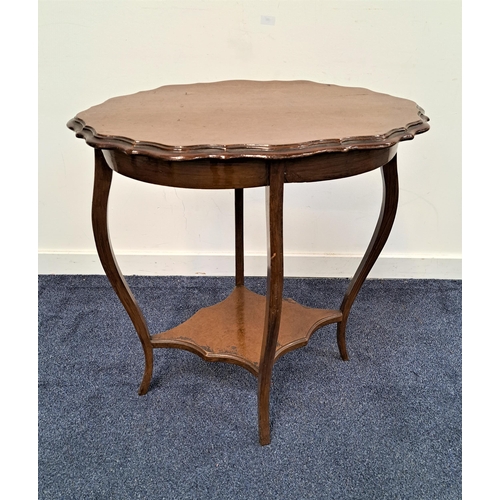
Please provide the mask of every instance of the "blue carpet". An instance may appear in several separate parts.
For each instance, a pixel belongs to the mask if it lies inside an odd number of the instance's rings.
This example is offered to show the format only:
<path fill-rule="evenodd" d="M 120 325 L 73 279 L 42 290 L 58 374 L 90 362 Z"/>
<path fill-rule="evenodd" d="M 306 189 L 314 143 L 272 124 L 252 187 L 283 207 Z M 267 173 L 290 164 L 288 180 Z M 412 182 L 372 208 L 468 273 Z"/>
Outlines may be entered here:
<path fill-rule="evenodd" d="M 308 346 L 285 355 L 275 364 L 271 397 L 271 445 L 262 447 L 258 443 L 256 379 L 241 367 L 223 363 L 207 363 L 192 353 L 174 349 L 154 350 L 155 365 L 149 394 L 141 397 L 136 394 L 143 372 L 143 351 L 130 321 L 104 276 L 39 276 L 39 499 L 288 499 L 417 499 L 456 500 L 461 498 L 461 280 L 367 280 L 352 309 L 346 332 L 350 362 L 341 361 L 335 341 L 336 325 L 329 325 L 315 332 Z M 134 277 L 127 278 L 153 334 L 176 325 L 200 308 L 222 300 L 233 288 L 232 278 L 188 277 Z M 307 306 L 338 308 L 348 282 L 343 279 L 285 279 L 285 295 Z M 247 288 L 265 294 L 265 278 L 246 278 Z"/>

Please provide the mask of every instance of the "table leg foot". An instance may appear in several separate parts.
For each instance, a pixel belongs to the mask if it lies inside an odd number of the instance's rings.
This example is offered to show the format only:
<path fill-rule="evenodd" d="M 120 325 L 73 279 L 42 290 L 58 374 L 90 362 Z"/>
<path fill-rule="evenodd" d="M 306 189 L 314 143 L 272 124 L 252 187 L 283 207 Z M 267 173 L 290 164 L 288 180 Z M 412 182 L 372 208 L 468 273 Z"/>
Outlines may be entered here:
<path fill-rule="evenodd" d="M 271 440 L 270 435 L 270 417 L 269 408 L 270 388 L 270 384 L 259 384 L 258 404 L 259 436 L 259 440 L 260 444 L 264 446 L 269 444 Z"/>
<path fill-rule="evenodd" d="M 144 394 L 148 391 L 153 369 L 153 350 L 150 339 L 150 334 L 145 319 L 137 302 L 123 276 L 116 261 L 114 253 L 109 236 L 107 214 L 108 201 L 113 171 L 109 167 L 101 150 L 95 149 L 95 174 L 92 207 L 92 225 L 97 251 L 102 265 L 108 279 L 114 290 L 128 314 L 140 339 L 145 355 L 145 370 L 138 394 Z"/>
<path fill-rule="evenodd" d="M 342 360 L 347 361 L 349 360 L 346 344 L 345 334 L 346 326 L 346 322 L 342 321 L 337 324 L 337 343 L 338 347 Z"/>
<path fill-rule="evenodd" d="M 138 392 L 139 395 L 144 395 L 148 392 L 152 376 L 153 368 L 153 349 L 144 348 L 145 360 L 145 368 L 143 378 L 140 386 Z"/>
<path fill-rule="evenodd" d="M 363 258 L 354 276 L 350 282 L 342 303 L 340 309 L 343 316 L 337 327 L 337 342 L 340 353 L 343 360 L 349 359 L 346 347 L 346 325 L 351 307 L 361 287 L 375 263 L 385 244 L 391 231 L 396 214 L 397 208 L 399 191 L 397 169 L 397 155 L 395 155 L 392 160 L 381 168 L 384 189 L 381 209 L 379 217 L 374 233 Z"/>

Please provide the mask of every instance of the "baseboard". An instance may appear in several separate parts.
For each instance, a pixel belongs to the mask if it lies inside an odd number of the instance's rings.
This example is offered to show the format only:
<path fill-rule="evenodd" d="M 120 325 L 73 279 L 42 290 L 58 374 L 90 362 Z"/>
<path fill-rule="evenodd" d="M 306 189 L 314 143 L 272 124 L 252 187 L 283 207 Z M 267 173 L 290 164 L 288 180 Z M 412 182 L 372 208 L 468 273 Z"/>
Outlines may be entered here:
<path fill-rule="evenodd" d="M 193 276 L 197 275 L 218 276 L 230 276 L 234 274 L 234 256 L 229 254 L 123 254 L 117 253 L 116 258 L 124 275 L 172 275 Z M 401 257 L 381 255 L 370 273 L 369 278 L 403 279 L 462 279 L 462 262 L 460 257 Z M 353 256 L 318 254 L 285 254 L 285 277 L 351 277 L 359 264 L 362 256 Z M 104 274 L 96 253 L 71 252 L 39 252 L 39 274 Z M 266 255 L 245 255 L 245 276 L 265 276 L 267 271 Z"/>

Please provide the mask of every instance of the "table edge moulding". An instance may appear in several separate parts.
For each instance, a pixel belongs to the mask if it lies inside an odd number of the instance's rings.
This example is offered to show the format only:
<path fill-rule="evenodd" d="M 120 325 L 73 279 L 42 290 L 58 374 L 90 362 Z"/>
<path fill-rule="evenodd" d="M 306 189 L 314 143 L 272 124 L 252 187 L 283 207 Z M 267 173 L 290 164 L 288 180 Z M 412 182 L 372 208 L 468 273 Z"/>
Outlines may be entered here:
<path fill-rule="evenodd" d="M 180 348 L 195 353 L 207 361 L 223 361 L 240 365 L 257 377 L 259 436 L 262 446 L 270 442 L 270 386 L 274 362 L 285 353 L 306 345 L 316 329 L 328 324 L 337 323 L 337 343 L 342 360 L 348 360 L 345 335 L 349 312 L 362 285 L 387 241 L 395 218 L 398 201 L 397 148 L 399 143 L 429 130 L 428 118 L 416 103 L 365 89 L 304 81 L 234 81 L 169 86 L 110 99 L 77 115 L 66 125 L 95 150 L 95 173 L 92 206 L 92 224 L 97 251 L 105 273 L 131 319 L 144 350 L 145 368 L 138 394 L 147 394 L 153 373 L 153 350 L 157 348 Z M 141 181 L 158 185 L 198 189 L 233 189 L 235 198 L 235 287 L 231 294 L 218 304 L 201 309 L 185 322 L 167 331 L 151 334 L 147 322 L 116 261 L 109 236 L 107 209 L 113 172 Z M 284 184 L 340 179 L 378 169 L 382 173 L 383 196 L 380 214 L 371 240 L 338 310 L 309 308 L 283 297 L 283 208 Z M 244 284 L 243 196 L 244 188 L 265 186 L 268 250 L 267 292 L 265 297 L 250 291 Z"/>

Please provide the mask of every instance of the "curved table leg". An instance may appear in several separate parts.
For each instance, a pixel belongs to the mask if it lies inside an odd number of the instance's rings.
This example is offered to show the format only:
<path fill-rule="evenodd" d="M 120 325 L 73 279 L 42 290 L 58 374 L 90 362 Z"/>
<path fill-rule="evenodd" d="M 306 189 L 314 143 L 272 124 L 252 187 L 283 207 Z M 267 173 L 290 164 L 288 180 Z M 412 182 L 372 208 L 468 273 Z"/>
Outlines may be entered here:
<path fill-rule="evenodd" d="M 346 324 L 351 307 L 360 289 L 382 250 L 388 238 L 395 218 L 397 207 L 399 190 L 398 186 L 397 163 L 397 155 L 395 155 L 392 160 L 381 168 L 384 185 L 383 197 L 381 210 L 377 224 L 374 233 L 364 256 L 356 272 L 349 285 L 340 308 L 343 316 L 342 321 L 338 323 L 337 330 L 337 342 L 340 353 L 343 360 L 349 360 L 346 347 L 345 336 Z"/>
<path fill-rule="evenodd" d="M 282 304 L 283 280 L 283 204 L 284 182 L 284 162 L 277 162 L 269 165 L 270 186 L 266 186 L 266 201 L 268 242 L 267 257 L 268 262 L 266 307 L 264 331 L 259 368 L 258 383 L 258 408 L 260 445 L 266 445 L 270 443 L 270 429 L 269 406 L 271 379 L 280 324 Z"/>
<path fill-rule="evenodd" d="M 106 275 L 133 323 L 143 347 L 145 356 L 145 369 L 142 382 L 138 391 L 140 395 L 147 394 L 152 375 L 153 363 L 153 349 L 151 344 L 149 331 L 143 315 L 117 264 L 109 237 L 107 217 L 107 207 L 113 172 L 108 166 L 101 150 L 95 148 L 95 174 L 92 207 L 92 225 L 98 254 Z"/>

